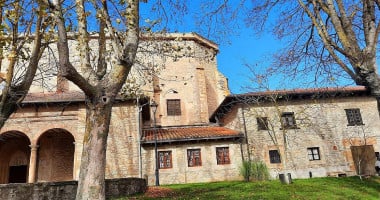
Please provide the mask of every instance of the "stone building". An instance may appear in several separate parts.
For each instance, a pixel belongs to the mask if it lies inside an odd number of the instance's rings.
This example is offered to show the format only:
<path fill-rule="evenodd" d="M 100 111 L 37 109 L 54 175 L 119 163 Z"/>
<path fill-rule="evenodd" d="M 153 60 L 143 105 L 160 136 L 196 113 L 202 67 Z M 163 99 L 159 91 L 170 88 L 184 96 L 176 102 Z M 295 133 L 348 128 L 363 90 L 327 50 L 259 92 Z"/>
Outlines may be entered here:
<path fill-rule="evenodd" d="M 263 160 L 269 168 L 273 177 L 277 176 L 282 173 L 290 173 L 293 178 L 302 178 L 328 176 L 345 176 L 358 174 L 375 175 L 374 164 L 380 150 L 380 121 L 377 109 L 377 100 L 369 95 L 368 91 L 363 87 L 353 87 L 351 88 L 329 88 L 263 92 L 251 93 L 228 96 L 221 104 L 215 113 L 211 116 L 211 121 L 217 121 L 225 127 L 243 132 L 246 137 L 242 147 L 246 160 Z"/>
<path fill-rule="evenodd" d="M 210 124 L 209 117 L 219 104 L 229 92 L 226 79 L 217 69 L 216 55 L 219 49 L 216 44 L 194 33 L 187 34 L 170 34 L 143 38 L 138 55 L 138 62 L 131 73 L 124 90 L 129 96 L 120 96 L 114 105 L 108 141 L 107 155 L 106 178 L 137 177 L 147 178 L 149 184 L 155 184 L 155 134 L 157 134 L 159 176 L 161 184 L 231 180 L 240 179 L 238 168 L 241 162 L 240 144 L 239 139 L 243 136 L 240 132 Z M 47 73 L 37 75 L 36 82 L 19 108 L 10 118 L 0 132 L 0 183 L 62 181 L 78 179 L 81 160 L 82 144 L 85 125 L 85 97 L 71 82 L 57 83 L 56 71 L 49 66 L 54 65 L 54 46 L 53 51 L 46 54 L 40 66 Z M 75 64 L 79 60 L 75 48 L 71 48 L 71 61 Z M 157 110 L 153 113 L 150 106 L 151 101 L 158 104 Z M 70 44 L 75 47 L 75 40 Z M 57 89 L 57 85 L 64 86 Z M 169 53 L 171 56 L 162 56 Z"/>
<path fill-rule="evenodd" d="M 216 57 L 218 48 L 216 44 L 194 33 L 172 34 L 143 37 L 139 48 L 138 61 L 127 81 L 126 86 L 114 104 L 108 140 L 107 155 L 106 178 L 139 177 L 146 178 L 151 186 L 155 184 L 157 175 L 161 184 L 204 182 L 228 180 L 241 180 L 239 169 L 243 160 L 254 159 L 264 160 L 270 168 L 273 175 L 288 172 L 299 178 L 343 174 L 350 175 L 355 173 L 361 160 L 360 173 L 373 174 L 374 152 L 380 151 L 379 141 L 379 116 L 376 109 L 377 102 L 362 88 L 304 90 L 229 95 L 227 79 L 218 71 Z M 40 66 L 45 74 L 38 74 L 29 94 L 0 131 L 0 183 L 64 181 L 78 179 L 81 160 L 83 135 L 85 128 L 85 98 L 82 92 L 70 82 L 58 82 L 54 58 L 55 51 L 53 46 L 51 51 L 47 52 Z M 71 60 L 75 65 L 79 60 L 75 48 L 71 48 Z M 278 138 L 274 144 L 269 133 Z M 155 150 L 156 144 L 158 157 L 156 163 Z M 152 107 L 152 102 L 157 103 L 158 107 Z M 92 42 L 92 47 L 96 50 L 96 45 Z M 75 39 L 71 44 L 75 47 Z"/>

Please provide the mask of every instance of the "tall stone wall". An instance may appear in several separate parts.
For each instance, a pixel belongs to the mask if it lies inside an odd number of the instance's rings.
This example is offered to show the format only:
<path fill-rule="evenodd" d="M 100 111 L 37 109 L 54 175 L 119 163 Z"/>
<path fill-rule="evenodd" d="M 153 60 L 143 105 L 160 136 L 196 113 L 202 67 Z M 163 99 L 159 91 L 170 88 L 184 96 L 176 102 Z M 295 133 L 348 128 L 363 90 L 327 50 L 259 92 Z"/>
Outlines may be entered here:
<path fill-rule="evenodd" d="M 291 172 L 294 178 L 305 178 L 309 177 L 311 172 L 312 176 L 328 176 L 335 173 L 344 173 L 348 175 L 356 174 L 355 164 L 352 157 L 351 146 L 372 145 L 375 152 L 380 152 L 380 143 L 379 136 L 380 124 L 379 116 L 376 109 L 377 103 L 374 97 L 359 97 L 332 98 L 319 100 L 307 100 L 291 101 L 274 104 L 262 104 L 259 106 L 246 106 L 244 110 L 245 120 L 242 116 L 242 108 L 234 107 L 229 115 L 222 120 L 227 127 L 244 132 L 244 123 L 247 128 L 247 138 L 250 145 L 242 147 L 245 152 L 248 149 L 252 159 L 258 159 L 264 161 L 271 170 L 273 176 L 277 176 L 280 172 Z M 356 108 L 360 109 L 363 125 L 353 126 L 348 126 L 345 109 L 353 109 Z M 282 129 L 280 123 L 281 113 L 293 111 L 297 126 L 290 129 Z M 285 160 L 280 163 L 270 163 L 269 150 L 279 150 Z M 270 128 L 267 130 L 259 130 L 256 117 L 267 117 Z M 313 160 L 309 160 L 307 148 L 319 148 L 320 159 Z M 273 141 L 274 135 L 277 139 L 277 144 Z M 284 144 L 284 135 L 286 139 Z M 373 152 L 373 160 L 375 156 Z"/>

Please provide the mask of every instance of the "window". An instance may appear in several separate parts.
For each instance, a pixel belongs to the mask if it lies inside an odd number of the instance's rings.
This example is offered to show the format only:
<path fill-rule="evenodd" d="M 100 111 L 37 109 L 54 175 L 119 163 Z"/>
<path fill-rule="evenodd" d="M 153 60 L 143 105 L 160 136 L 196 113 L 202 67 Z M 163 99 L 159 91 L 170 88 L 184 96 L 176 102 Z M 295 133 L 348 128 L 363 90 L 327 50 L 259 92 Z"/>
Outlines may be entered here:
<path fill-rule="evenodd" d="M 167 115 L 170 116 L 174 116 L 181 115 L 181 106 L 180 99 L 168 99 L 167 102 Z"/>
<path fill-rule="evenodd" d="M 308 157 L 310 161 L 315 160 L 320 160 L 320 156 L 319 147 L 313 147 L 311 148 L 307 148 L 308 153 Z"/>
<path fill-rule="evenodd" d="M 257 122 L 258 130 L 268 130 L 268 121 L 267 117 L 257 117 Z"/>
<path fill-rule="evenodd" d="M 284 112 L 283 114 L 282 112 L 281 119 L 282 125 L 284 129 L 288 129 L 297 128 L 295 119 L 294 114 L 293 112 Z"/>
<path fill-rule="evenodd" d="M 270 163 L 281 163 L 281 158 L 279 153 L 278 150 L 269 150 Z"/>
<path fill-rule="evenodd" d="M 172 156 L 171 151 L 160 151 L 158 152 L 159 162 L 159 168 L 161 169 L 172 168 Z"/>
<path fill-rule="evenodd" d="M 226 164 L 230 164 L 229 151 L 229 147 L 217 147 L 216 150 L 217 164 L 220 165 Z"/>
<path fill-rule="evenodd" d="M 201 150 L 199 149 L 189 149 L 187 150 L 188 162 L 188 166 L 191 167 L 200 166 L 202 165 L 201 156 Z"/>
<path fill-rule="evenodd" d="M 356 109 L 358 108 L 354 109 L 345 109 L 348 122 L 348 126 L 363 125 L 362 119 L 360 111 L 360 109 Z"/>

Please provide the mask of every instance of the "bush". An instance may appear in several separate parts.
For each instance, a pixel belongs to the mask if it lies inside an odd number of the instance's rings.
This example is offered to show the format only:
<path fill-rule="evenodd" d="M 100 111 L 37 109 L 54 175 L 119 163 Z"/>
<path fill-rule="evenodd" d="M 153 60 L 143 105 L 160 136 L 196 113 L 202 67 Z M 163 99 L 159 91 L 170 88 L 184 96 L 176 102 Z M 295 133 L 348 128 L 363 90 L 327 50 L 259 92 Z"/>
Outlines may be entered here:
<path fill-rule="evenodd" d="M 266 165 L 266 164 L 261 161 L 243 161 L 242 165 L 240 168 L 240 172 L 243 177 L 244 177 L 245 181 L 249 181 L 251 179 L 257 181 L 269 180 L 270 178 L 269 170 L 268 169 Z"/>
<path fill-rule="evenodd" d="M 253 161 L 251 164 L 251 175 L 253 179 L 254 180 L 258 180 L 260 181 L 265 180 L 269 180 L 270 178 L 269 170 L 266 165 L 266 164 L 261 161 Z"/>
<path fill-rule="evenodd" d="M 242 166 L 240 168 L 240 173 L 244 178 L 244 180 L 248 182 L 250 180 L 251 172 L 251 162 L 247 161 L 243 161 Z"/>

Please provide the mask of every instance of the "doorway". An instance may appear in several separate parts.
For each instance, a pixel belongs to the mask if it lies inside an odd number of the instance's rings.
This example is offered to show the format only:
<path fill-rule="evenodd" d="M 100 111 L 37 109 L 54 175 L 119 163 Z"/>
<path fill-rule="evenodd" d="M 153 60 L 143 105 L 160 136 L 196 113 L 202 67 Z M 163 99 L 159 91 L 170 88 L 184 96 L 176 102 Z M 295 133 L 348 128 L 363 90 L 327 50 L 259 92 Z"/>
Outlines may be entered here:
<path fill-rule="evenodd" d="M 375 174 L 375 167 L 374 169 L 376 159 L 375 152 L 373 146 L 374 145 L 364 145 L 360 146 L 351 146 L 351 150 L 353 159 L 357 174 L 360 175 L 371 175 Z"/>

